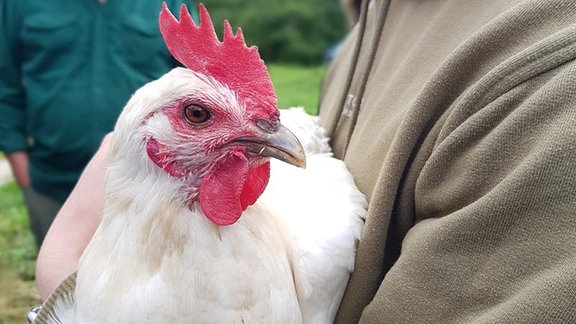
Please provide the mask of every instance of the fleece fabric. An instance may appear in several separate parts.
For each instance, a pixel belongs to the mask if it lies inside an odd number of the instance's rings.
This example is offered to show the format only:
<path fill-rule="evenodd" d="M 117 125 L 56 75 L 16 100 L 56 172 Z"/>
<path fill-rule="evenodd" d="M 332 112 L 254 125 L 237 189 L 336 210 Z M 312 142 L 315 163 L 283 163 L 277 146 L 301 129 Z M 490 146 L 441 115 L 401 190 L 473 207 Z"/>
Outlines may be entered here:
<path fill-rule="evenodd" d="M 369 198 L 369 213 L 357 254 L 356 267 L 348 286 L 337 317 L 339 323 L 576 323 L 576 138 L 576 2 L 565 0 L 376 0 L 364 4 L 359 23 L 353 29 L 329 71 L 324 84 L 320 115 L 331 136 L 336 155 L 344 160 L 353 173 L 359 187 Z"/>

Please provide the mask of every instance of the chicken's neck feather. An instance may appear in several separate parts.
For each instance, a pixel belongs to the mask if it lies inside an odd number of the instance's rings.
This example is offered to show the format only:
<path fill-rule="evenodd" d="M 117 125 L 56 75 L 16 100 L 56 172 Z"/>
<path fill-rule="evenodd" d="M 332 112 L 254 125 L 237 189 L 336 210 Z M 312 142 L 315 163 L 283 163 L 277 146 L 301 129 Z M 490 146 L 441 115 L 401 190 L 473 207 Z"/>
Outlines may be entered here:
<path fill-rule="evenodd" d="M 291 276 L 291 268 L 285 254 L 287 248 L 284 233 L 266 209 L 259 205 L 250 207 L 239 221 L 231 226 L 219 227 L 206 218 L 197 203 L 186 207 L 187 194 L 181 192 L 182 184 L 158 168 L 149 170 L 145 166 L 140 168 L 132 167 L 133 171 L 112 165 L 109 173 L 106 211 L 101 225 L 86 250 L 79 264 L 77 290 L 82 296 L 77 298 L 80 308 L 90 317 L 102 316 L 101 309 L 114 310 L 112 320 L 117 322 L 126 311 L 122 308 L 122 298 L 143 299 L 137 303 L 152 303 L 158 298 L 168 305 L 180 305 L 176 309 L 200 308 L 210 310 L 223 302 L 230 305 L 231 316 L 237 316 L 237 309 L 253 309 L 264 307 L 261 312 L 273 316 L 299 316 L 294 288 L 290 280 L 282 280 Z M 278 309 L 271 309 L 262 302 L 279 299 L 283 307 Z M 240 297 L 229 291 L 244 291 Z M 275 315 L 277 311 L 284 315 Z M 169 309 L 163 312 L 173 312 Z"/>

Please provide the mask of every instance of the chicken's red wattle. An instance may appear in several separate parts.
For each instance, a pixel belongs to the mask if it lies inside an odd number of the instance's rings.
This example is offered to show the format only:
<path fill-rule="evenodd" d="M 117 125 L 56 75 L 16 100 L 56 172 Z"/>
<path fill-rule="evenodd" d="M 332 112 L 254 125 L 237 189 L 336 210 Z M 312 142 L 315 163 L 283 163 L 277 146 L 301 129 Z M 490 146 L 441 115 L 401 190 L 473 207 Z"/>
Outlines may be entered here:
<path fill-rule="evenodd" d="M 270 173 L 269 162 L 260 165 L 255 167 L 251 167 L 250 163 L 244 154 L 240 152 L 234 152 L 228 156 L 226 160 L 220 163 L 206 176 L 203 179 L 199 189 L 199 196 L 198 200 L 201 208 L 205 216 L 217 225 L 222 226 L 234 224 L 240 217 L 243 211 L 250 205 L 254 204 L 267 185 Z"/>

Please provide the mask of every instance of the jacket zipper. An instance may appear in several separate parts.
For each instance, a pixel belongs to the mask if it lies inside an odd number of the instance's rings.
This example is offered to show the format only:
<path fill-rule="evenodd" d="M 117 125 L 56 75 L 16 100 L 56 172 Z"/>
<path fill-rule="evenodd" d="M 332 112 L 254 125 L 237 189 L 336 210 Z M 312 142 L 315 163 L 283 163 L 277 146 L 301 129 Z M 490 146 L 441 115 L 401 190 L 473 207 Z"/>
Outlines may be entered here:
<path fill-rule="evenodd" d="M 343 151 L 339 152 L 335 152 L 338 157 L 344 158 L 358 118 L 362 103 L 362 100 L 375 58 L 390 4 L 392 0 L 385 0 L 381 2 L 376 1 L 373 5 L 378 6 L 374 32 L 371 40 L 366 40 L 368 43 L 365 49 L 363 45 L 367 27 L 368 10 L 371 0 L 364 0 L 361 6 L 361 10 L 359 22 L 358 39 L 355 46 L 351 67 L 347 81 L 347 90 L 342 96 L 340 108 L 340 117 L 336 124 L 332 128 L 328 130 L 329 134 L 344 132 L 339 136 L 343 136 L 344 146 Z M 359 61 L 360 55 L 367 57 L 366 62 L 361 67 Z"/>

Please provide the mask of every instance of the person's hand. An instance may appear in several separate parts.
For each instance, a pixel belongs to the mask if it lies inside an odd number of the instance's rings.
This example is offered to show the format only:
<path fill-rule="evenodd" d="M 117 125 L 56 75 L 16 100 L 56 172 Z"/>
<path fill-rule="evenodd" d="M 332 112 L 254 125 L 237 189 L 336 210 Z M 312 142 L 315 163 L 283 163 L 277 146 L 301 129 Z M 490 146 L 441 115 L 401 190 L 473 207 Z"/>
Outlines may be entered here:
<path fill-rule="evenodd" d="M 104 207 L 104 192 L 106 161 L 107 151 L 112 134 L 108 134 L 103 140 L 99 149 L 86 167 L 74 189 L 56 217 L 50 228 L 39 252 L 36 267 L 36 276 L 37 286 L 41 299 L 45 300 L 56 287 L 69 275 L 76 271 L 77 262 L 100 223 Z"/>
<path fill-rule="evenodd" d="M 17 183 L 21 188 L 27 188 L 30 184 L 30 179 L 28 169 L 29 159 L 27 151 L 19 151 L 17 152 L 7 153 L 6 157 L 9 163 L 14 177 Z"/>

